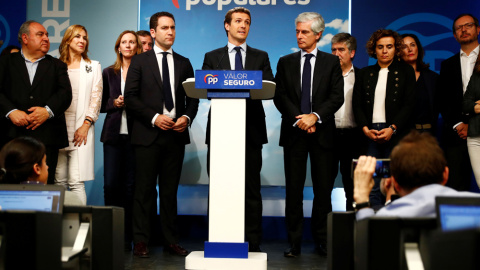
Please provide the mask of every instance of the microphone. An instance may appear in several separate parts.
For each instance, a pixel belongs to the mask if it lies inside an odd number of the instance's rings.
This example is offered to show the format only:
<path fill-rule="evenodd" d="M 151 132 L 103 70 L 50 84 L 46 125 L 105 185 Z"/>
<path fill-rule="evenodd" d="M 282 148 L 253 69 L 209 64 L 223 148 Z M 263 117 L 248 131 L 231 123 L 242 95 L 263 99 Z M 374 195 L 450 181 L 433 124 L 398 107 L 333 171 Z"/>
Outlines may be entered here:
<path fill-rule="evenodd" d="M 225 49 L 218 63 L 215 68 L 216 69 L 218 69 L 219 66 L 224 57 L 228 52 L 228 47 L 229 46 L 225 47 Z"/>

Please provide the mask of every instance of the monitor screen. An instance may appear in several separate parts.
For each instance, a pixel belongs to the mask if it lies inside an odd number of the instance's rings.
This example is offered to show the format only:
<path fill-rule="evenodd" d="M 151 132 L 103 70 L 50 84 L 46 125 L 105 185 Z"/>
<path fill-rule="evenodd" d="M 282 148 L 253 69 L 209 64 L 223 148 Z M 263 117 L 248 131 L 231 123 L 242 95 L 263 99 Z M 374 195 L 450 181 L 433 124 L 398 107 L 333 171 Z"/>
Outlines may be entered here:
<path fill-rule="evenodd" d="M 25 210 L 36 211 L 55 212 L 62 213 L 64 200 L 64 194 L 65 190 L 62 186 L 48 185 L 0 185 L 0 204 L 1 210 Z"/>
<path fill-rule="evenodd" d="M 476 228 L 480 228 L 480 197 L 437 197 L 436 203 L 437 211 L 437 219 L 441 229 L 445 231 Z"/>

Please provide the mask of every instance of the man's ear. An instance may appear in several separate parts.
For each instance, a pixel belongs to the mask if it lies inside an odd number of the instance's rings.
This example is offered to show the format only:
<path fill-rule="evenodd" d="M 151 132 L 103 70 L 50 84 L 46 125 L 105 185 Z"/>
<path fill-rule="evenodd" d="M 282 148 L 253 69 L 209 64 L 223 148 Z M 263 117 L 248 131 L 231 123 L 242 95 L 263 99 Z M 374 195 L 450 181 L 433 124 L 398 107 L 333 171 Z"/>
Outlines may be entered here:
<path fill-rule="evenodd" d="M 449 169 L 446 165 L 445 168 L 443 172 L 443 181 L 441 183 L 442 185 L 446 185 L 446 183 L 448 182 L 449 170 Z"/>
<path fill-rule="evenodd" d="M 39 176 L 41 173 L 41 168 L 39 164 L 37 163 L 36 162 L 33 166 L 33 173 L 35 176 Z"/>

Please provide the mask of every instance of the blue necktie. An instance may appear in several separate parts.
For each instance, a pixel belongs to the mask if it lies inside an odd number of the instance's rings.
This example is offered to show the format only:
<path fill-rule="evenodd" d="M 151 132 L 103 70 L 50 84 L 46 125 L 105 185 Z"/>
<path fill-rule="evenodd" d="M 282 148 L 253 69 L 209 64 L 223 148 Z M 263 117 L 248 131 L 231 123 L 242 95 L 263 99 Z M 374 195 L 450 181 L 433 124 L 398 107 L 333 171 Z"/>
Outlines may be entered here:
<path fill-rule="evenodd" d="M 313 58 L 313 54 L 305 54 L 305 59 L 302 76 L 302 83 L 301 104 L 301 112 L 304 114 L 310 114 L 311 112 L 310 92 L 311 86 L 311 65 L 310 60 L 312 56 Z"/>
<path fill-rule="evenodd" d="M 234 48 L 236 50 L 235 63 L 235 70 L 243 70 L 242 58 L 241 51 L 241 47 L 238 46 Z"/>
<path fill-rule="evenodd" d="M 169 69 L 167 60 L 167 56 L 170 52 L 162 52 L 163 56 L 162 63 L 162 79 L 163 83 L 164 99 L 166 109 L 170 112 L 173 108 L 174 107 L 171 89 L 169 74 Z"/>

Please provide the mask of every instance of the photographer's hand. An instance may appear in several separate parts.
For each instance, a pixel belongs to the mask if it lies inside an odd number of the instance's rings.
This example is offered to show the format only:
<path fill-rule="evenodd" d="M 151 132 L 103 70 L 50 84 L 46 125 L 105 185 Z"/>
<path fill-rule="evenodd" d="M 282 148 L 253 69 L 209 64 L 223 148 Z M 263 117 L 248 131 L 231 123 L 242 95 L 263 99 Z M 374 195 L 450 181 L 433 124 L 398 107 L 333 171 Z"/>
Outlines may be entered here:
<path fill-rule="evenodd" d="M 374 185 L 373 175 L 375 171 L 376 165 L 376 158 L 368 156 L 361 156 L 358 161 L 356 168 L 354 172 L 354 202 L 361 203 L 369 201 L 369 195 Z"/>

